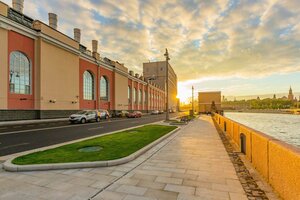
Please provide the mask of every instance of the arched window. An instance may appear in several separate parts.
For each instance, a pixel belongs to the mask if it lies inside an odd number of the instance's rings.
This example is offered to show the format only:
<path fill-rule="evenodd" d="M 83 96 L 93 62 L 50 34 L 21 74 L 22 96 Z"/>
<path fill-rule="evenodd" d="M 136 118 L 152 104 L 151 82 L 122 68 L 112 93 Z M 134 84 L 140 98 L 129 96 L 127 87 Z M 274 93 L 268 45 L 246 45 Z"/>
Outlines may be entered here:
<path fill-rule="evenodd" d="M 140 88 L 139 93 L 139 104 L 142 104 L 142 90 Z"/>
<path fill-rule="evenodd" d="M 26 55 L 20 52 L 16 51 L 15 51 L 10 54 L 10 68 L 9 75 L 10 87 L 10 91 L 11 93 L 20 94 L 30 94 L 31 92 L 31 71 L 30 62 Z"/>
<path fill-rule="evenodd" d="M 128 103 L 131 103 L 131 88 L 132 87 L 128 86 Z"/>
<path fill-rule="evenodd" d="M 94 100 L 94 78 L 92 74 L 88 71 L 85 71 L 83 75 L 83 98 L 86 100 Z"/>
<path fill-rule="evenodd" d="M 102 100 L 106 100 L 107 101 L 109 97 L 109 93 L 108 82 L 107 78 L 103 76 L 101 76 L 100 83 L 100 97 Z"/>

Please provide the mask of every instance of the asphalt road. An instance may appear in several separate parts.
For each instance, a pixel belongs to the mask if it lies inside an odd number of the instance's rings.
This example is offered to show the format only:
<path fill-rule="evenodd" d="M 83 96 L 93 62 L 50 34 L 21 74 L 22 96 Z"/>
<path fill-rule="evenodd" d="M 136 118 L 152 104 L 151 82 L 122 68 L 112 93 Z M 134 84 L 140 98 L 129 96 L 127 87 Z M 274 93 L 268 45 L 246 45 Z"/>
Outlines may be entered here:
<path fill-rule="evenodd" d="M 97 123 L 75 124 L 74 125 L 67 122 L 56 122 L 36 124 L 20 125 L 15 125 L 0 127 L 0 157 L 11 154 L 25 151 L 47 146 L 92 136 L 106 133 L 132 127 L 149 123 L 151 123 L 165 119 L 165 114 L 161 115 L 153 115 L 143 116 L 142 118 L 132 119 L 123 118 L 119 119 L 113 119 Z M 182 113 L 180 114 L 174 113 L 176 114 L 170 114 L 170 117 L 175 117 L 179 115 L 183 115 Z"/>

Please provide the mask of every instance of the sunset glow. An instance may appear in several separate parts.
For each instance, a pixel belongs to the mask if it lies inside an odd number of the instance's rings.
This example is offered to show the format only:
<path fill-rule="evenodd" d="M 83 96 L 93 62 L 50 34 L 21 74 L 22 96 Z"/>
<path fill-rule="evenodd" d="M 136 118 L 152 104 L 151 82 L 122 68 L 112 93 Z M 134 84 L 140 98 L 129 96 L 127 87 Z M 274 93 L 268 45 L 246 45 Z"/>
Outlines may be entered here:
<path fill-rule="evenodd" d="M 191 95 L 190 89 L 194 84 L 195 92 L 203 90 L 222 90 L 225 95 L 232 95 L 236 96 L 248 94 L 256 94 L 285 92 L 291 84 L 295 92 L 300 91 L 300 79 L 294 79 L 295 73 L 300 72 L 300 28 L 299 24 L 300 18 L 300 1 L 275 1 L 271 0 L 251 1 L 224 0 L 208 1 L 142 1 L 130 0 L 122 5 L 116 1 L 105 0 L 69 1 L 54 0 L 44 1 L 32 0 L 27 2 L 23 13 L 47 23 L 47 12 L 55 12 L 59 19 L 59 31 L 63 32 L 72 37 L 74 27 L 82 28 L 83 42 L 90 50 L 92 38 L 99 40 L 101 56 L 110 58 L 121 62 L 138 73 L 142 73 L 142 62 L 164 60 L 164 51 L 167 46 L 169 50 L 171 64 L 177 74 L 179 83 L 178 95 L 185 103 Z M 276 76 L 281 76 L 286 80 L 292 80 L 278 86 Z M 10 6 L 12 0 L 3 0 Z"/>

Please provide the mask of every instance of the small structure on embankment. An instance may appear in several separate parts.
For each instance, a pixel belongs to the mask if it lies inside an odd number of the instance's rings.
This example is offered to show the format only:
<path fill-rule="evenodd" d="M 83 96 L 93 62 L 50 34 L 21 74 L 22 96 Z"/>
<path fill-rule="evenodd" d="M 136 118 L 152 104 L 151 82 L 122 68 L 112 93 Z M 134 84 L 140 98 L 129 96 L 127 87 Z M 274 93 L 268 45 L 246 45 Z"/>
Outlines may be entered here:
<path fill-rule="evenodd" d="M 219 91 L 211 91 L 207 92 L 199 92 L 198 95 L 198 105 L 199 113 L 213 113 L 211 112 L 221 113 L 221 92 Z"/>
<path fill-rule="evenodd" d="M 268 182 L 283 199 L 300 199 L 300 149 L 265 134 L 243 125 L 218 114 L 212 116 L 220 128 L 232 141 L 240 152 L 244 153 L 246 157 L 256 169 Z"/>

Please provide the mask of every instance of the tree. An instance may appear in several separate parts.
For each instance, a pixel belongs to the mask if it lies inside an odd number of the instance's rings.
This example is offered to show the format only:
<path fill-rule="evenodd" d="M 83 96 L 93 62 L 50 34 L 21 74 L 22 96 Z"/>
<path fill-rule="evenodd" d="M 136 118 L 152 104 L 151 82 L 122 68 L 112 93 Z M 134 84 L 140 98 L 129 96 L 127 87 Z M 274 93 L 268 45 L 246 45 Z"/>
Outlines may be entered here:
<path fill-rule="evenodd" d="M 211 112 L 216 112 L 217 111 L 216 106 L 214 101 L 212 101 L 211 108 Z"/>

